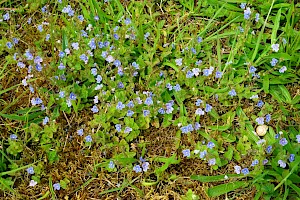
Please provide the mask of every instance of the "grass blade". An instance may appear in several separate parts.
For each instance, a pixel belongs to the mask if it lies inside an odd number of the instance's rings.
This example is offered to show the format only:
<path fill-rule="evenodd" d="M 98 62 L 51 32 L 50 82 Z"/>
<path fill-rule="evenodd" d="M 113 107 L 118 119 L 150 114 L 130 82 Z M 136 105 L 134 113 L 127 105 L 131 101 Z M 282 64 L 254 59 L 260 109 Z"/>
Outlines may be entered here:
<path fill-rule="evenodd" d="M 243 181 L 236 181 L 238 182 L 233 182 L 220 185 L 213 187 L 208 189 L 208 193 L 207 191 L 209 197 L 216 197 L 221 195 L 232 191 L 237 189 L 241 187 L 245 187 L 249 184 L 247 182 Z"/>

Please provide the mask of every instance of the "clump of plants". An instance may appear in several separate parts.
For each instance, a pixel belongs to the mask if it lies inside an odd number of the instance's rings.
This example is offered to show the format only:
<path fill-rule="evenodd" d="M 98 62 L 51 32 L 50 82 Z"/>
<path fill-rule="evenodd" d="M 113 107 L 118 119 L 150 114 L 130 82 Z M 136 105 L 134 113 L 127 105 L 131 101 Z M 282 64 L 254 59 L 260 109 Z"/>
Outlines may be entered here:
<path fill-rule="evenodd" d="M 144 179 L 134 186 L 142 198 L 144 187 L 153 187 L 166 180 L 169 167 L 181 164 L 189 159 L 202 160 L 213 173 L 230 165 L 230 173 L 213 176 L 190 174 L 190 179 L 202 182 L 220 182 L 217 186 L 207 188 L 208 197 L 216 197 L 238 189 L 255 187 L 257 192 L 253 199 L 295 199 L 300 195 L 299 182 L 300 145 L 299 120 L 299 40 L 299 4 L 273 1 L 264 2 L 254 1 L 234 3 L 225 1 L 181 1 L 153 3 L 142 2 L 98 1 L 93 0 L 73 2 L 59 0 L 55 1 L 30 2 L 24 7 L 16 10 L 4 9 L 1 14 L 0 26 L 7 31 L 0 40 L 0 50 L 3 66 L 0 76 L 3 84 L 9 75 L 18 81 L 6 87 L 4 83 L 0 89 L 0 95 L 5 97 L 1 106 L 0 116 L 3 121 L 0 172 L 0 187 L 4 193 L 9 192 L 20 198 L 16 180 L 20 178 L 33 190 L 39 185 L 46 185 L 50 189 L 43 197 L 60 195 L 73 184 L 68 177 L 53 180 L 51 175 L 45 173 L 45 168 L 61 162 L 61 155 L 67 143 L 76 141 L 82 155 L 92 155 L 93 151 L 101 151 L 101 157 L 94 162 L 93 179 L 99 171 L 109 174 L 121 173 Z M 153 148 L 150 143 L 144 142 L 145 132 L 155 129 L 175 127 L 173 151 L 170 157 L 150 156 L 147 150 Z M 200 196 L 190 189 L 181 198 L 196 199 Z M 6 95 L 16 90 L 22 91 L 12 102 Z M 115 189 L 104 191 L 100 195 L 122 190 L 126 187 L 125 183 Z M 25 152 L 29 149 L 37 153 L 32 158 Z M 19 124 L 10 127 L 14 121 Z M 171 176 L 170 181 L 178 178 Z M 17 18 L 23 14 L 22 20 Z"/>

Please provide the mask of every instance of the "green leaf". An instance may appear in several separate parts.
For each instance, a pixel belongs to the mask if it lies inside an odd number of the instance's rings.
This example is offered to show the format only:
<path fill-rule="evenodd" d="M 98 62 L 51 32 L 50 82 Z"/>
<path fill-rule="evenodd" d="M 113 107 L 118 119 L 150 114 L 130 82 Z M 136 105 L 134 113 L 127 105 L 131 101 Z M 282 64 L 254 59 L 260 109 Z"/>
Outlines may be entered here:
<path fill-rule="evenodd" d="M 289 92 L 285 86 L 283 85 L 278 85 L 279 89 L 280 87 L 281 92 L 283 95 L 286 101 L 284 102 L 291 104 L 292 100 L 291 101 L 291 96 Z"/>
<path fill-rule="evenodd" d="M 210 188 L 209 188 L 207 192 L 209 197 L 216 197 L 221 195 L 232 191 L 237 189 L 241 187 L 245 187 L 249 184 L 245 181 L 234 181 L 236 182 L 232 182 L 220 185 Z"/>
<path fill-rule="evenodd" d="M 300 196 L 300 188 L 296 186 L 296 185 L 292 183 L 293 184 L 288 185 Z"/>
<path fill-rule="evenodd" d="M 226 175 L 209 176 L 195 175 L 191 175 L 190 179 L 195 180 L 202 182 L 216 182 L 226 180 Z M 239 178 L 243 177 L 242 175 L 234 174 L 228 174 L 227 177 L 230 178 Z"/>
<path fill-rule="evenodd" d="M 281 12 L 281 8 L 280 8 L 277 13 L 275 20 L 273 30 L 272 28 L 271 43 L 274 44 L 275 44 L 277 36 L 277 32 L 279 28 L 280 22 Z"/>
<path fill-rule="evenodd" d="M 179 72 L 179 68 L 174 64 L 169 62 L 167 62 L 163 63 L 164 66 L 168 66 L 172 68 L 178 73 Z"/>
<path fill-rule="evenodd" d="M 267 75 L 265 75 L 263 79 L 263 88 L 266 93 L 269 93 L 269 76 Z"/>
<path fill-rule="evenodd" d="M 292 105 L 299 103 L 300 101 L 300 95 L 297 95 L 292 99 L 291 104 L 294 104 Z"/>
<path fill-rule="evenodd" d="M 228 159 L 229 160 L 231 160 L 233 156 L 233 147 L 230 146 L 228 149 L 228 150 L 224 155 L 224 157 Z"/>
<path fill-rule="evenodd" d="M 49 151 L 48 154 L 48 159 L 50 164 L 52 164 L 57 161 L 59 160 L 59 158 L 56 151 L 52 150 L 54 151 Z"/>

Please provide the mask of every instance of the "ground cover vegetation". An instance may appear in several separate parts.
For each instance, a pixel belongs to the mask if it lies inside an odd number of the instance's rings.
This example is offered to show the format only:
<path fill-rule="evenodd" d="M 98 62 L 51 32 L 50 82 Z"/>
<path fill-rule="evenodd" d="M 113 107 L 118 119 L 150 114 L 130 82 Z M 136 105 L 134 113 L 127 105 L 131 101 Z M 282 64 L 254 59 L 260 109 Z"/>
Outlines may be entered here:
<path fill-rule="evenodd" d="M 300 193 L 299 165 L 300 161 L 300 82 L 300 3 L 296 1 L 278 0 L 200 0 L 141 1 L 97 0 L 33 0 L 21 1 L 1 0 L 0 5 L 0 192 L 1 199 L 238 199 L 299 199 Z"/>

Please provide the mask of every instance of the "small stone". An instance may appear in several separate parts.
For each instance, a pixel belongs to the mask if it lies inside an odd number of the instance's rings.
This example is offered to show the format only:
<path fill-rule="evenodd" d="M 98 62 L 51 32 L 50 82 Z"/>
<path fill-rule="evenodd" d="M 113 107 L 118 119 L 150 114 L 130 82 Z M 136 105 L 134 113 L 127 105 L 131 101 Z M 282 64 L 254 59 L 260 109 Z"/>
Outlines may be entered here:
<path fill-rule="evenodd" d="M 256 132 L 258 136 L 263 136 L 267 133 L 268 127 L 267 125 L 260 125 L 256 128 Z"/>

